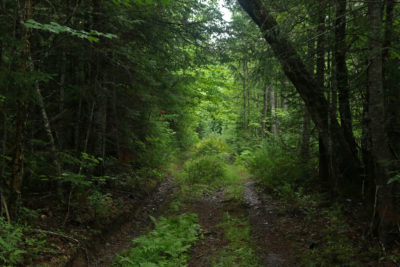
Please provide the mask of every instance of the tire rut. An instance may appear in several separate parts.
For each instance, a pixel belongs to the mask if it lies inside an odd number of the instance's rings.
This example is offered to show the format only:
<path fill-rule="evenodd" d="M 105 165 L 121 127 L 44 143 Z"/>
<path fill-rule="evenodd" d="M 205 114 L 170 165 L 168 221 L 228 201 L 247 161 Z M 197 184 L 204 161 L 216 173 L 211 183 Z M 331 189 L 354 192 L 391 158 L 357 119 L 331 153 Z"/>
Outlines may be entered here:
<path fill-rule="evenodd" d="M 258 253 L 262 264 L 262 266 L 274 267 L 287 266 L 299 266 L 296 263 L 295 257 L 289 243 L 278 229 L 280 219 L 277 208 L 278 208 L 277 204 L 272 200 L 261 194 L 256 188 L 256 184 L 253 180 L 249 180 L 245 185 L 244 194 L 244 202 L 248 208 L 248 214 L 251 226 L 252 236 L 254 237 L 257 247 L 261 248 Z"/>

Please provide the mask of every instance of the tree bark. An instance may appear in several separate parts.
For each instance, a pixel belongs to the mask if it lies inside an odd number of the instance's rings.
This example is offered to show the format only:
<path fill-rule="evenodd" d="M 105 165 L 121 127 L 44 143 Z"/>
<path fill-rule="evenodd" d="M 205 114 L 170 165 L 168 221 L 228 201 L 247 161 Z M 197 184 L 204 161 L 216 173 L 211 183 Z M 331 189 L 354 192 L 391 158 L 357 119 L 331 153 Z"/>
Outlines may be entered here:
<path fill-rule="evenodd" d="M 346 139 L 353 153 L 356 153 L 356 144 L 354 136 L 352 129 L 352 118 L 350 106 L 350 99 L 348 79 L 348 71 L 346 63 L 346 52 L 347 50 L 345 36 L 346 38 L 346 0 L 336 0 L 336 8 L 335 31 L 335 43 L 334 51 L 335 73 L 336 83 L 339 95 L 339 110 L 341 123 L 344 133 Z"/>
<path fill-rule="evenodd" d="M 276 113 L 277 105 L 276 97 L 276 93 L 274 89 L 274 86 L 271 85 L 269 90 L 269 96 L 271 111 L 271 131 L 275 136 L 278 132 L 277 122 Z"/>
<path fill-rule="evenodd" d="M 320 90 L 323 96 L 325 93 L 325 89 L 324 85 L 325 79 L 325 55 L 326 51 L 325 46 L 325 33 L 324 35 L 325 27 L 325 2 L 320 2 L 318 10 L 317 41 L 317 45 L 316 56 L 317 54 L 316 63 L 316 81 Z M 324 141 L 323 132 L 319 131 L 319 177 L 321 182 L 324 183 L 331 181 L 331 178 L 329 172 L 329 167 L 330 161 L 328 153 L 328 145 Z M 329 127 L 329 122 L 328 118 L 329 114 L 327 112 L 326 116 L 326 120 L 328 123 L 328 129 Z M 329 136 L 326 137 L 329 141 Z"/>
<path fill-rule="evenodd" d="M 381 241 L 386 246 L 391 244 L 399 234 L 397 226 L 399 222 L 399 214 L 396 207 L 393 184 L 388 184 L 394 158 L 391 152 L 388 141 L 388 136 L 384 126 L 386 122 L 384 114 L 385 114 L 385 97 L 383 87 L 383 70 L 382 51 L 383 47 L 382 28 L 382 16 L 381 12 L 383 5 L 383 1 L 369 1 L 368 6 L 369 30 L 369 57 L 368 80 L 369 102 L 370 125 L 372 145 L 372 154 L 374 161 L 374 172 L 376 187 L 376 196 L 375 207 L 377 218 L 377 224 L 378 234 Z"/>
<path fill-rule="evenodd" d="M 57 150 L 50 123 L 44 103 L 40 88 L 38 82 L 36 82 L 36 86 L 35 84 L 38 101 L 38 103 L 40 108 L 43 121 L 43 125 L 47 135 L 49 139 L 52 157 L 56 168 L 56 174 L 58 177 L 61 173 L 61 166 L 58 159 Z M 59 184 L 58 190 L 61 192 L 61 189 Z"/>
<path fill-rule="evenodd" d="M 237 0 L 240 4 L 260 28 L 264 37 L 269 44 L 282 65 L 284 71 L 286 75 L 293 84 L 305 103 L 308 110 L 312 118 L 322 135 L 324 144 L 328 147 L 329 141 L 329 132 L 331 130 L 333 159 L 335 168 L 338 169 L 337 175 L 339 180 L 345 184 L 355 184 L 359 177 L 359 168 L 360 164 L 357 155 L 354 154 L 344 136 L 343 131 L 334 115 L 329 113 L 329 105 L 314 77 L 307 69 L 305 65 L 290 42 L 279 30 L 279 26 L 267 8 L 261 0 Z M 330 116 L 331 124 L 329 128 L 328 121 L 328 115 Z"/>
<path fill-rule="evenodd" d="M 23 170 L 25 142 L 27 118 L 27 104 L 25 100 L 25 89 L 22 85 L 18 85 L 16 89 L 17 104 L 16 119 L 16 123 L 15 152 L 13 160 L 13 169 L 12 186 L 13 190 L 17 195 L 21 195 L 21 190 L 23 179 L 24 170 Z M 25 0 L 23 3 L 23 7 L 20 13 L 20 24 L 22 35 L 21 39 L 23 46 L 21 52 L 21 64 L 20 68 L 22 72 L 30 72 L 31 69 L 30 62 L 31 53 L 30 40 L 32 33 L 32 29 L 23 27 L 23 23 L 33 17 L 33 11 L 32 0 Z"/>
<path fill-rule="evenodd" d="M 310 158 L 310 139 L 311 133 L 310 135 L 311 125 L 311 119 L 309 114 L 307 110 L 304 107 L 303 116 L 303 121 L 302 134 L 300 146 L 300 157 L 304 163 L 308 163 L 308 162 Z"/>
<path fill-rule="evenodd" d="M 384 73 L 383 72 L 384 78 L 383 83 L 386 101 L 386 112 L 388 136 L 390 146 L 398 159 L 400 156 L 400 108 L 398 104 L 400 101 L 400 86 L 398 82 L 398 70 L 400 67 L 400 60 L 390 56 L 390 50 L 392 46 L 394 31 L 394 16 L 395 0 L 386 0 L 385 16 L 386 18 L 384 32 L 384 44 L 382 56 Z"/>
<path fill-rule="evenodd" d="M 243 128 L 246 129 L 248 125 L 247 124 L 247 93 L 247 83 L 246 85 L 247 79 L 247 61 L 244 57 L 243 59 L 243 63 L 242 68 L 243 73 L 242 74 L 242 86 L 243 104 Z"/>
<path fill-rule="evenodd" d="M 303 110 L 303 116 L 302 135 L 300 145 L 300 154 L 299 152 L 300 157 L 304 163 L 308 163 L 308 162 L 310 158 L 310 149 L 311 127 L 311 118 L 309 113 L 306 107 L 304 107 Z M 310 61 L 311 62 L 307 62 L 308 68 L 310 73 L 314 73 L 315 65 L 315 42 L 314 40 L 310 40 L 308 44 L 308 49 L 307 56 Z"/>
<path fill-rule="evenodd" d="M 263 106 L 261 122 L 261 137 L 264 138 L 265 138 L 266 124 L 267 115 L 268 107 L 268 85 L 265 85 L 263 92 Z"/>

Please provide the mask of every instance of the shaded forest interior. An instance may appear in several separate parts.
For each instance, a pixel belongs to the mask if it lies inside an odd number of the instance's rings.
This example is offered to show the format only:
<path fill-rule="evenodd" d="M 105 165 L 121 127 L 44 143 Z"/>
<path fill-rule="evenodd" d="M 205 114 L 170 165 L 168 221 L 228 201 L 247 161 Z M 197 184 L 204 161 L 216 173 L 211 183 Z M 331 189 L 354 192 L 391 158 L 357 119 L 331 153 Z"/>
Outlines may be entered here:
<path fill-rule="evenodd" d="M 348 233 L 355 231 L 353 238 L 323 241 L 333 245 L 306 258 L 304 264 L 340 265 L 367 258 L 387 266 L 400 263 L 400 5 L 394 0 L 355 1 L 337 0 L 308 1 L 230 0 L 138 0 L 88 1 L 2 0 L 0 7 L 0 264 L 11 266 L 31 266 L 50 262 L 57 257 L 59 267 L 68 262 L 67 257 L 83 247 L 85 242 L 137 210 L 140 205 L 171 172 L 171 164 L 183 165 L 191 183 L 197 179 L 214 180 L 222 163 L 249 170 L 259 188 L 278 199 L 303 217 L 319 217 L 318 206 L 329 210 L 324 216 L 338 219 Z M 188 225 L 187 231 L 195 233 L 194 216 L 182 216 L 176 220 Z M 211 176 L 199 169 L 215 169 Z M 166 219 L 155 225 L 172 223 Z"/>

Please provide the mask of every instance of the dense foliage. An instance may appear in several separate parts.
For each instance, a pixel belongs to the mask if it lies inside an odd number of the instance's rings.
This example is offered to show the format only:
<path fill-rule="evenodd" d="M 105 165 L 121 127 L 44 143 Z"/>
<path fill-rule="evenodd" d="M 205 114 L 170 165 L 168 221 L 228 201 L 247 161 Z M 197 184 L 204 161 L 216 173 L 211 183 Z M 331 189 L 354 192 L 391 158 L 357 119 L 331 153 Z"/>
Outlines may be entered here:
<path fill-rule="evenodd" d="M 398 246 L 400 213 L 400 184 L 399 165 L 400 143 L 400 108 L 399 4 L 392 0 L 362 1 L 307 1 L 228 0 L 223 2 L 231 15 L 230 21 L 223 21 L 220 6 L 223 1 L 211 0 L 143 0 L 85 1 L 3 0 L 0 8 L 0 264 L 28 264 L 56 254 L 42 239 L 46 239 L 40 229 L 57 232 L 60 239 L 78 233 L 73 229 L 92 229 L 111 222 L 126 211 L 127 204 L 150 193 L 165 175 L 167 167 L 174 157 L 181 159 L 190 150 L 190 158 L 183 166 L 185 182 L 208 184 L 222 178 L 230 180 L 228 163 L 246 166 L 263 187 L 291 200 L 294 207 L 310 194 L 326 194 L 330 203 L 348 201 L 360 202 L 367 214 L 366 237 L 377 236 L 383 249 Z M 36 243 L 48 254 L 42 256 L 34 249 Z"/>

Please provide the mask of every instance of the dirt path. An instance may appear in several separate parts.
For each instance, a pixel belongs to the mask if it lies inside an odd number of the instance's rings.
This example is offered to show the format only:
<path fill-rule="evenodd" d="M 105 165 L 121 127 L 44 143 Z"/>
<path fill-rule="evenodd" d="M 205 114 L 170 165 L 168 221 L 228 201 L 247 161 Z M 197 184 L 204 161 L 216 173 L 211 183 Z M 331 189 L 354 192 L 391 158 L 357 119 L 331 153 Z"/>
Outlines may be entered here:
<path fill-rule="evenodd" d="M 248 207 L 248 211 L 251 227 L 252 225 L 252 235 L 254 238 L 258 247 L 262 248 L 262 253 L 259 253 L 260 259 L 262 266 L 296 266 L 295 255 L 290 245 L 283 235 L 283 234 L 277 231 L 280 218 L 277 205 L 274 201 L 261 194 L 257 189 L 254 181 L 250 180 L 245 184 L 244 197 L 244 202 Z"/>
<path fill-rule="evenodd" d="M 239 241 L 247 247 L 253 249 L 260 266 L 296 266 L 294 256 L 282 233 L 276 230 L 279 222 L 279 214 L 275 203 L 260 193 L 257 189 L 254 182 L 248 179 L 240 183 L 242 195 L 239 200 L 230 198 L 226 192 L 226 188 L 215 189 L 211 194 L 207 193 L 195 198 L 186 199 L 179 212 L 189 212 L 197 214 L 202 231 L 202 238 L 191 248 L 188 266 L 195 267 L 202 267 L 215 265 L 222 266 L 227 266 L 226 263 L 221 263 L 221 257 L 229 258 L 229 253 L 234 253 L 235 249 L 231 247 L 230 241 L 226 232 L 226 217 L 238 218 L 242 221 L 231 227 L 238 227 L 238 231 L 245 226 L 250 228 L 249 239 Z M 152 225 L 150 217 L 167 216 L 172 213 L 168 208 L 170 204 L 177 197 L 174 193 L 178 188 L 171 177 L 160 185 L 154 195 L 144 201 L 143 206 L 122 226 L 102 238 L 94 248 L 90 249 L 89 253 L 77 257 L 69 266 L 109 266 L 115 259 L 116 255 L 132 245 L 132 239 L 145 233 Z M 248 266 L 239 263 L 233 266 Z M 235 261 L 241 261 L 239 256 Z"/>
<path fill-rule="evenodd" d="M 212 259 L 211 255 L 217 254 L 219 250 L 225 246 L 227 242 L 224 238 L 222 229 L 218 225 L 222 220 L 224 213 L 224 190 L 219 190 L 213 195 L 204 197 L 190 204 L 187 211 L 197 214 L 199 218 L 199 222 L 202 228 L 204 238 L 191 248 L 191 255 L 188 266 L 195 267 L 210 266 Z"/>
<path fill-rule="evenodd" d="M 214 195 L 206 196 L 192 203 L 188 210 L 197 214 L 204 233 L 204 239 L 199 241 L 192 249 L 191 258 L 189 262 L 189 267 L 196 267 L 211 266 L 213 260 L 217 260 L 214 256 L 229 243 L 224 237 L 224 229 L 218 226 L 223 220 L 224 213 L 228 213 L 238 217 L 248 217 L 251 230 L 251 236 L 254 240 L 254 246 L 259 260 L 260 266 L 269 266 L 273 267 L 286 266 L 296 266 L 295 256 L 290 245 L 283 235 L 276 230 L 280 219 L 277 210 L 276 203 L 262 195 L 257 189 L 254 181 L 248 180 L 243 186 L 243 201 L 242 203 L 227 199 L 222 189 L 217 191 Z"/>
<path fill-rule="evenodd" d="M 109 266 L 115 259 L 117 254 L 130 247 L 134 238 L 146 232 L 147 229 L 152 226 L 150 216 L 156 217 L 163 213 L 163 208 L 165 207 L 165 203 L 169 202 L 174 190 L 173 181 L 171 176 L 159 185 L 155 193 L 144 200 L 142 206 L 133 214 L 131 218 L 127 218 L 126 223 L 125 223 L 113 231 L 111 231 L 99 241 L 95 247 L 89 249 L 88 253 L 82 253 L 76 257 L 70 262 L 69 266 L 78 267 L 85 266 L 94 267 L 104 267 Z"/>

